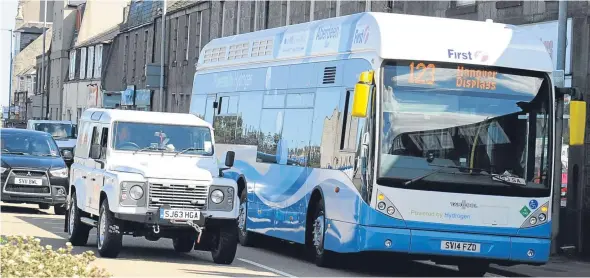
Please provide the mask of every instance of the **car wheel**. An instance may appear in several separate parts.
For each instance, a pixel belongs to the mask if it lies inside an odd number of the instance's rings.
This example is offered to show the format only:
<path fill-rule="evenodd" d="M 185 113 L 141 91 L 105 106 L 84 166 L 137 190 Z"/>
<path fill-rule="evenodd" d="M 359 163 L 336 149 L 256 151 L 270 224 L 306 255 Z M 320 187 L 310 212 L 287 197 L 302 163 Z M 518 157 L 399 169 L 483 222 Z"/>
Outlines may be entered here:
<path fill-rule="evenodd" d="M 101 203 L 99 219 L 97 227 L 97 242 L 98 252 L 102 257 L 106 257 L 113 258 L 117 257 L 122 247 L 122 235 L 120 234 L 119 227 L 115 218 L 113 214 L 109 209 L 108 200 L 105 200 Z"/>
<path fill-rule="evenodd" d="M 48 204 L 40 204 L 38 205 L 39 209 L 41 209 L 46 210 L 50 208 L 50 205 Z"/>
<path fill-rule="evenodd" d="M 89 226 L 81 222 L 80 217 L 80 211 L 77 207 L 76 193 L 72 193 L 70 201 L 69 212 L 68 217 L 68 233 L 69 237 L 68 239 L 71 244 L 75 246 L 83 246 L 87 244 L 89 233 L 92 227 Z"/>

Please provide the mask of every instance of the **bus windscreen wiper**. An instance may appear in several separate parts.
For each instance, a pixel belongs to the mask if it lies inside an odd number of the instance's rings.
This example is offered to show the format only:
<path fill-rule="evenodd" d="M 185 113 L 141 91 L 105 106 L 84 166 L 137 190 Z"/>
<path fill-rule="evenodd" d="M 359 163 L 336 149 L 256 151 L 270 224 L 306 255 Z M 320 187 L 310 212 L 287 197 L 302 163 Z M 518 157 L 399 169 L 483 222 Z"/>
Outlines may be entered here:
<path fill-rule="evenodd" d="M 475 168 L 473 168 L 461 166 L 445 165 L 431 164 L 429 165 L 432 166 L 439 167 L 439 169 L 434 170 L 426 174 L 404 182 L 404 185 L 408 185 L 421 180 L 431 175 L 436 174 L 440 172 L 444 169 L 449 169 L 447 168 L 464 170 L 477 171 L 475 174 L 482 174 L 481 172 L 486 170 Z"/>
<path fill-rule="evenodd" d="M 497 181 L 510 186 L 522 187 L 526 186 L 526 181 L 522 178 L 516 177 L 506 172 L 502 174 L 497 174 L 481 173 L 486 170 L 477 168 L 473 168 L 460 166 L 444 165 L 430 164 L 430 166 L 441 167 L 426 174 L 404 182 L 404 185 L 408 185 L 421 180 L 431 175 L 441 172 L 443 169 L 448 168 L 456 169 L 473 171 L 477 171 L 470 174 L 483 175 L 490 176 L 493 181 Z"/>

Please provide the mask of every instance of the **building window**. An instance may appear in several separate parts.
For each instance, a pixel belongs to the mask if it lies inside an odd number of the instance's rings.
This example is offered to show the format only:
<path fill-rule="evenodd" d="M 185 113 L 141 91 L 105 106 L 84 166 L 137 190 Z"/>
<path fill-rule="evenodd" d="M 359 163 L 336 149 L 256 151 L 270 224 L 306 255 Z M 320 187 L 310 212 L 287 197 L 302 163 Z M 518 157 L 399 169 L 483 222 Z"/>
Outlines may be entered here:
<path fill-rule="evenodd" d="M 472 5 L 476 4 L 476 1 L 474 0 L 457 0 L 455 1 L 454 2 L 456 7 Z"/>
<path fill-rule="evenodd" d="M 102 63 L 103 45 L 101 44 L 95 46 L 95 64 L 93 76 L 95 78 L 100 78 L 101 76 L 102 67 Z"/>
<path fill-rule="evenodd" d="M 144 47 L 143 60 L 146 65 L 148 62 L 147 54 L 148 52 L 148 42 L 149 30 L 146 30 L 144 33 Z"/>
<path fill-rule="evenodd" d="M 69 80 L 73 80 L 75 78 L 75 74 L 76 56 L 76 50 L 71 50 L 70 53 L 69 76 Z"/>
<path fill-rule="evenodd" d="M 80 69 L 80 74 L 79 78 L 81 79 L 85 79 L 86 77 L 86 48 L 81 48 L 81 52 Z"/>
<path fill-rule="evenodd" d="M 137 52 L 138 42 L 139 36 L 138 38 L 138 33 L 135 33 L 134 44 L 134 48 L 132 66 L 132 82 L 136 81 L 135 80 L 136 74 Z"/>
<path fill-rule="evenodd" d="M 128 62 L 129 44 L 129 35 L 126 35 L 124 39 L 125 39 L 124 44 L 124 59 L 123 63 L 124 79 L 127 80 L 128 72 Z"/>
<path fill-rule="evenodd" d="M 173 55 L 173 61 L 176 62 L 177 60 L 178 39 L 179 31 L 179 20 L 178 16 L 175 20 L 174 40 Z"/>
<path fill-rule="evenodd" d="M 189 59 L 189 52 L 190 46 L 189 48 L 190 40 L 190 34 L 191 18 L 191 14 L 188 14 L 186 18 L 185 33 L 185 49 L 184 47 L 185 55 L 185 60 L 188 61 Z"/>
<path fill-rule="evenodd" d="M 94 62 L 95 51 L 95 47 L 93 46 L 89 47 L 88 48 L 88 61 L 87 76 L 89 79 L 93 78 Z"/>
<path fill-rule="evenodd" d="M 196 22 L 197 26 L 196 27 L 197 32 L 195 40 L 196 51 L 195 52 L 195 58 L 197 61 L 200 55 L 200 54 L 202 39 L 202 35 L 201 37 L 202 31 L 202 14 L 201 12 L 197 12 L 197 18 Z"/>

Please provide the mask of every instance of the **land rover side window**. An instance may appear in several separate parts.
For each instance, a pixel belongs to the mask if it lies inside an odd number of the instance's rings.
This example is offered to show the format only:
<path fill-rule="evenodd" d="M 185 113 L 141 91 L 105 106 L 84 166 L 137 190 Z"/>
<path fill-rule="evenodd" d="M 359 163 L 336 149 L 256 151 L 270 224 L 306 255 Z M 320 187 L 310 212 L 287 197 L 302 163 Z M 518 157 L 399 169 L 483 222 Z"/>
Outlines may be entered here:
<path fill-rule="evenodd" d="M 125 151 L 177 153 L 185 155 L 205 155 L 209 156 L 213 154 L 211 131 L 210 127 L 200 126 L 191 126 L 171 124 L 138 123 L 136 122 L 115 122 L 113 126 L 113 150 Z"/>
<path fill-rule="evenodd" d="M 108 128 L 104 128 L 102 129 L 101 144 L 100 142 L 101 150 L 101 159 L 106 159 L 106 154 L 108 138 Z"/>
<path fill-rule="evenodd" d="M 100 130 L 95 125 L 93 128 L 91 142 L 90 154 L 90 158 L 95 159 L 99 159 L 100 157 Z"/>

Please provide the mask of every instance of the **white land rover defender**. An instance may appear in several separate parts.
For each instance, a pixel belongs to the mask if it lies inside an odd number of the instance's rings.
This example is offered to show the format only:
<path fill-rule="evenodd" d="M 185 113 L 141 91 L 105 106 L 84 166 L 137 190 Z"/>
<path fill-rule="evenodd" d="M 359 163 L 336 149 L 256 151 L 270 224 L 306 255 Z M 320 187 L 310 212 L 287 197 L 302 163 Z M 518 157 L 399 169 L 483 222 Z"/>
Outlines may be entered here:
<path fill-rule="evenodd" d="M 71 170 L 68 208 L 64 229 L 69 235 L 69 241 L 74 245 L 86 245 L 91 227 L 97 227 L 97 245 L 99 254 L 104 257 L 116 257 L 122 246 L 122 235 L 130 235 L 155 241 L 161 238 L 172 238 L 175 251 L 189 253 L 192 249 L 211 251 L 214 263 L 231 264 L 235 256 L 237 245 L 236 220 L 238 216 L 237 185 L 234 180 L 223 177 L 223 171 L 233 166 L 234 152 L 227 152 L 225 167 L 219 167 L 215 154 L 213 131 L 211 125 L 192 114 L 166 113 L 100 109 L 88 109 L 82 115 L 74 161 Z"/>

